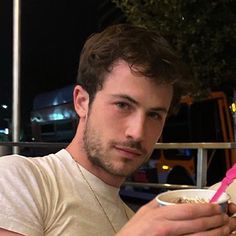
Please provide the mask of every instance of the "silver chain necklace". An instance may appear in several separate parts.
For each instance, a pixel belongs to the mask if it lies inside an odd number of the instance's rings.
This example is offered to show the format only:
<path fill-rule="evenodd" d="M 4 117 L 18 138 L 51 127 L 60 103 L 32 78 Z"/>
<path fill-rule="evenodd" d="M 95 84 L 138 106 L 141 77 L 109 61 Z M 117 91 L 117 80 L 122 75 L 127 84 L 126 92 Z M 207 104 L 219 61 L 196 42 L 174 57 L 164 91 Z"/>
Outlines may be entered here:
<path fill-rule="evenodd" d="M 76 163 L 79 171 L 83 179 L 89 188 L 94 197 L 101 209 L 105 216 L 107 220 L 111 226 L 114 232 L 114 233 L 118 233 L 117 232 L 110 219 L 104 208 L 101 203 L 97 195 L 93 189 L 89 182 L 84 175 L 82 171 L 78 162 L 74 159 L 74 160 Z M 129 218 L 125 209 L 124 207 L 125 216 L 126 214 L 127 219 L 129 219 Z"/>

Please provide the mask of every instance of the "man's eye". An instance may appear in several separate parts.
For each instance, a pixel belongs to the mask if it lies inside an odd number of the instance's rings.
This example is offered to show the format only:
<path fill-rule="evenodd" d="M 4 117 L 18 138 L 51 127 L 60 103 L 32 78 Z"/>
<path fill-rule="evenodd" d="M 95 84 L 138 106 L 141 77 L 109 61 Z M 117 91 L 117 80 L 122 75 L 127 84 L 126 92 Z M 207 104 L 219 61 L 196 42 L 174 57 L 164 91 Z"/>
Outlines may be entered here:
<path fill-rule="evenodd" d="M 116 105 L 119 109 L 128 109 L 130 106 L 128 103 L 122 102 L 117 102 Z"/>
<path fill-rule="evenodd" d="M 162 119 L 162 117 L 159 113 L 155 112 L 150 112 L 149 115 L 149 117 L 153 119 L 158 120 Z"/>

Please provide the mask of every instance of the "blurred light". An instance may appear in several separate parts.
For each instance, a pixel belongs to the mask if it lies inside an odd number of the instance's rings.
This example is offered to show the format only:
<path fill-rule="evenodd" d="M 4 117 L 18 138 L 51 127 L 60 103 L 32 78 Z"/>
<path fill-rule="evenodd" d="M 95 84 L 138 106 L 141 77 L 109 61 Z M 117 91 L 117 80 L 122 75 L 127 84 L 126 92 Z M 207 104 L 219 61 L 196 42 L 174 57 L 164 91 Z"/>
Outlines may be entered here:
<path fill-rule="evenodd" d="M 71 117 L 71 113 L 68 111 L 64 111 L 63 115 L 65 119 L 69 119 Z"/>
<path fill-rule="evenodd" d="M 0 129 L 0 133 L 3 134 L 8 135 L 9 133 L 9 129 L 7 128 L 3 129 Z"/>
<path fill-rule="evenodd" d="M 169 170 L 171 168 L 167 165 L 163 165 L 162 168 L 164 170 Z"/>
<path fill-rule="evenodd" d="M 231 108 L 232 112 L 234 112 L 235 114 L 236 110 L 236 103 L 235 102 L 231 104 Z"/>
<path fill-rule="evenodd" d="M 42 122 L 43 121 L 41 117 L 38 117 L 34 116 L 36 117 L 31 117 L 31 122 Z"/>
<path fill-rule="evenodd" d="M 53 101 L 53 106 L 59 105 L 59 102 L 57 97 L 55 97 Z"/>
<path fill-rule="evenodd" d="M 3 104 L 0 106 L 4 109 L 7 109 L 9 107 L 5 104 Z"/>
<path fill-rule="evenodd" d="M 49 115 L 49 120 L 63 120 L 64 118 L 63 114 L 59 113 L 54 113 Z"/>

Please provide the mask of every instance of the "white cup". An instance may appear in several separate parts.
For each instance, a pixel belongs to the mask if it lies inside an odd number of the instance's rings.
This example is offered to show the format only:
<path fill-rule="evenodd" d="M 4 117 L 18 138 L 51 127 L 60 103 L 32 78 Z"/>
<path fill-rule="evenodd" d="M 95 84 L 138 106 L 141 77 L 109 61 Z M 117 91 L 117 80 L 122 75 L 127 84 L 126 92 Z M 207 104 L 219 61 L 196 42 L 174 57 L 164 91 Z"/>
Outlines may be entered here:
<path fill-rule="evenodd" d="M 156 200 L 160 206 L 174 205 L 176 204 L 188 202 L 191 203 L 198 203 L 209 202 L 211 198 L 212 198 L 216 191 L 217 190 L 201 189 L 180 189 L 182 190 L 178 190 L 168 191 L 157 195 Z M 223 211 L 227 211 L 228 202 L 230 198 L 230 197 L 227 193 L 223 193 L 220 197 L 216 203 L 221 205 Z"/>

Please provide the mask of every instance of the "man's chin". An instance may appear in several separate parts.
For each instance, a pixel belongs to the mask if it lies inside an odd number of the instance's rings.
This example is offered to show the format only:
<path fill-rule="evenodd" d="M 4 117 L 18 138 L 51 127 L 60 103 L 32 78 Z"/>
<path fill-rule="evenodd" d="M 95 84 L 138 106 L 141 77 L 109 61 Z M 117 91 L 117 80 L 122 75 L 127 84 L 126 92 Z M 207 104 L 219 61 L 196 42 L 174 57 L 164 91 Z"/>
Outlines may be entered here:
<path fill-rule="evenodd" d="M 130 176 L 130 174 L 131 176 L 133 172 L 121 172 L 113 171 L 109 173 L 112 174 L 112 175 L 117 177 L 126 178 Z"/>
<path fill-rule="evenodd" d="M 117 176 L 121 177 L 126 178 L 133 174 L 138 168 L 139 167 L 133 168 L 117 167 L 112 167 L 114 168 L 109 168 L 109 171 L 107 168 L 107 171 L 111 174 L 115 176 Z"/>
<path fill-rule="evenodd" d="M 133 164 L 129 161 L 125 161 L 123 160 L 112 162 L 101 162 L 96 159 L 92 159 L 93 164 L 102 169 L 106 172 L 114 176 L 125 178 L 133 174 L 142 164 L 141 162 L 140 165 L 130 165 Z"/>

